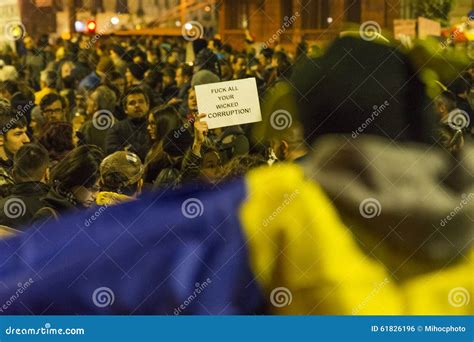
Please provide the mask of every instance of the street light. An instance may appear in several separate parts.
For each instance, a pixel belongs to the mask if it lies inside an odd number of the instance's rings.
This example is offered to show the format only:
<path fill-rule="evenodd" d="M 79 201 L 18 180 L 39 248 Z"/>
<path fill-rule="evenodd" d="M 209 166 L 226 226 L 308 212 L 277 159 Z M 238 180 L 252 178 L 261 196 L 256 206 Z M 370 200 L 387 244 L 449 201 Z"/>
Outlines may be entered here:
<path fill-rule="evenodd" d="M 120 20 L 117 16 L 113 16 L 110 20 L 110 21 L 113 25 L 117 25 L 120 21 Z"/>
<path fill-rule="evenodd" d="M 87 23 L 87 29 L 89 33 L 95 33 L 96 29 L 96 21 L 94 20 L 89 20 Z"/>

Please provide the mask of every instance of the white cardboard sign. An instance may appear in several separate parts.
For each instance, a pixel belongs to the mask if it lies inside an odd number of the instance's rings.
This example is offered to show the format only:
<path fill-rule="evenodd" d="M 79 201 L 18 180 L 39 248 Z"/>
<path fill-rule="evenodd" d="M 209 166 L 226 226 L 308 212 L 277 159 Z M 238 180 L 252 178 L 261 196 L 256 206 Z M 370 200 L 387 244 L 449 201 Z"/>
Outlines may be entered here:
<path fill-rule="evenodd" d="M 207 122 L 210 129 L 256 122 L 262 121 L 259 100 L 255 78 L 248 78 L 246 79 L 214 83 L 196 86 L 195 88 L 199 113 L 203 113 L 207 116 L 202 120 Z"/>

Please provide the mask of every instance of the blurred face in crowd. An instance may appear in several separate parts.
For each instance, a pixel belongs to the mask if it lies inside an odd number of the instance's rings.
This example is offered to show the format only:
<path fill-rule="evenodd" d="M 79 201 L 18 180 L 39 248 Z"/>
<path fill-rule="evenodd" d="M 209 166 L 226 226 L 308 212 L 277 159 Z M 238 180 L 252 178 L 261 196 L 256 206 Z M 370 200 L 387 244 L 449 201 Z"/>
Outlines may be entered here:
<path fill-rule="evenodd" d="M 77 135 L 77 133 L 85 122 L 85 117 L 82 115 L 78 115 L 80 116 L 75 116 L 72 121 L 73 129 L 73 142 L 74 146 L 78 146 L 79 142 L 79 138 Z"/>
<path fill-rule="evenodd" d="M 66 121 L 65 120 L 65 118 L 64 109 L 60 100 L 57 100 L 43 110 L 43 115 L 48 122 Z"/>
<path fill-rule="evenodd" d="M 247 69 L 246 68 L 246 62 L 245 58 L 240 57 L 236 59 L 234 66 L 234 69 L 236 72 Z"/>
<path fill-rule="evenodd" d="M 0 135 L 0 140 L 5 150 L 7 150 L 13 155 L 24 145 L 30 142 L 30 140 L 27 134 L 27 127 L 21 128 L 15 128 L 10 130 L 4 135 Z"/>
<path fill-rule="evenodd" d="M 157 129 L 155 117 L 153 114 L 149 114 L 148 119 L 148 121 L 147 130 L 151 140 L 154 141 L 156 141 L 156 131 Z"/>
<path fill-rule="evenodd" d="M 109 50 L 109 55 L 112 60 L 116 60 L 120 59 L 120 57 L 115 51 L 111 50 Z"/>
<path fill-rule="evenodd" d="M 133 75 L 127 67 L 125 74 L 126 82 L 126 83 L 129 87 L 130 86 L 135 82 L 135 77 L 134 79 Z"/>
<path fill-rule="evenodd" d="M 65 49 L 62 47 L 61 47 L 57 49 L 55 56 L 57 61 L 59 61 L 65 57 Z"/>
<path fill-rule="evenodd" d="M 98 194 L 100 189 L 99 185 L 99 181 L 97 181 L 95 185 L 91 188 L 87 188 L 83 186 L 77 186 L 70 190 L 74 195 L 77 201 L 83 205 L 84 207 L 88 208 L 94 205 Z"/>
<path fill-rule="evenodd" d="M 163 84 L 165 87 L 173 83 L 174 79 L 168 75 L 163 75 Z"/>
<path fill-rule="evenodd" d="M 181 87 L 186 81 L 184 77 L 182 72 L 182 68 L 177 68 L 176 73 L 175 81 L 176 81 L 178 87 Z"/>
<path fill-rule="evenodd" d="M 279 64 L 279 62 L 277 58 L 276 57 L 272 57 L 271 65 L 273 68 L 277 68 Z"/>
<path fill-rule="evenodd" d="M 127 96 L 125 110 L 126 114 L 131 118 L 139 118 L 143 117 L 147 115 L 149 110 L 149 105 L 144 95 L 142 94 L 131 94 Z"/>
<path fill-rule="evenodd" d="M 61 78 L 65 79 L 63 78 L 69 77 L 72 75 L 73 69 L 73 64 L 71 63 L 63 63 L 61 67 Z"/>
<path fill-rule="evenodd" d="M 220 163 L 220 158 L 217 152 L 213 151 L 205 154 L 203 157 L 200 177 L 202 181 L 211 183 L 219 178 L 222 171 Z"/>
<path fill-rule="evenodd" d="M 440 98 L 436 98 L 435 101 L 436 111 L 438 112 L 439 116 L 440 120 L 441 119 L 448 115 L 448 111 L 446 106 Z"/>
<path fill-rule="evenodd" d="M 7 90 L 3 89 L 4 90 L 0 90 L 0 97 L 1 97 L 10 101 L 12 97 L 12 93 L 11 95 Z"/>
<path fill-rule="evenodd" d="M 33 137 L 35 140 L 39 140 L 42 135 L 42 132 L 41 127 L 42 127 L 41 123 L 36 120 L 34 117 L 31 118 L 30 127 L 33 132 Z"/>
<path fill-rule="evenodd" d="M 93 92 L 90 96 L 87 97 L 86 104 L 86 112 L 91 118 L 96 111 L 97 113 L 98 107 L 97 96 L 97 92 Z"/>
<path fill-rule="evenodd" d="M 218 50 L 216 46 L 214 45 L 214 41 L 212 40 L 211 39 L 208 43 L 208 48 L 214 52 L 216 52 Z"/>
<path fill-rule="evenodd" d="M 121 95 L 125 93 L 126 83 L 125 79 L 123 78 L 117 78 L 111 82 L 119 91 Z"/>
<path fill-rule="evenodd" d="M 146 53 L 147 55 L 147 61 L 151 64 L 155 64 L 159 62 L 158 58 L 157 58 L 156 54 L 149 50 L 148 49 Z"/>
<path fill-rule="evenodd" d="M 88 46 L 89 46 L 89 42 L 87 36 L 83 36 L 80 41 L 79 44 L 80 49 L 87 50 Z"/>
<path fill-rule="evenodd" d="M 174 51 L 168 56 L 168 63 L 173 64 L 177 63 L 178 61 L 178 53 Z"/>
<path fill-rule="evenodd" d="M 140 55 L 135 55 L 133 58 L 133 62 L 135 63 L 139 63 L 144 62 L 141 57 Z"/>
<path fill-rule="evenodd" d="M 270 142 L 270 146 L 271 148 L 278 160 L 283 161 L 287 159 L 288 151 L 288 145 L 286 141 L 284 141 L 276 139 L 271 139 Z"/>
<path fill-rule="evenodd" d="M 24 42 L 26 49 L 32 49 L 34 47 L 34 43 L 32 39 L 30 38 L 32 37 L 26 37 L 24 40 Z"/>
<path fill-rule="evenodd" d="M 198 110 L 197 105 L 197 101 L 196 94 L 194 89 L 190 89 L 188 96 L 188 106 L 190 111 L 193 112 L 197 112 Z"/>

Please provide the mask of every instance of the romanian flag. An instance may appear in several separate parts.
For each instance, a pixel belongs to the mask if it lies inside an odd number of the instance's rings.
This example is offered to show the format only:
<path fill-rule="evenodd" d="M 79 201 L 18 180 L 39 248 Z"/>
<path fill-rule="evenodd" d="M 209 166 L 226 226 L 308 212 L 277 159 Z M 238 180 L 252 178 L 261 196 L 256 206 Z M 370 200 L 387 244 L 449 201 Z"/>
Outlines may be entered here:
<path fill-rule="evenodd" d="M 149 194 L 136 201 L 116 206 L 102 207 L 32 228 L 21 235 L 0 240 L 0 314 L 27 314 L 43 315 L 66 314 L 149 314 L 169 315 L 268 314 L 379 314 L 473 314 L 472 305 L 459 305 L 459 298 L 473 293 L 472 257 L 448 268 L 397 282 L 382 263 L 366 254 L 341 220 L 331 201 L 318 185 L 305 177 L 302 168 L 296 165 L 281 165 L 252 171 L 245 178 L 220 185 L 213 189 L 188 190 Z"/>

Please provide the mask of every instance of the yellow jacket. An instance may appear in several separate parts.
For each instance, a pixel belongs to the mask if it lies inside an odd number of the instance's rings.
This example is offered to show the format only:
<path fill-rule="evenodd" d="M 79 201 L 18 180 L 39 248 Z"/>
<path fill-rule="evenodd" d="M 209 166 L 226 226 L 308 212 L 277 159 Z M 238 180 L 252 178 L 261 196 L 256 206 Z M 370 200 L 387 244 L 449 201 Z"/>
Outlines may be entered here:
<path fill-rule="evenodd" d="M 350 229 L 343 224 L 338 213 L 326 194 L 315 182 L 306 177 L 301 167 L 294 165 L 281 165 L 252 171 L 247 178 L 249 195 L 240 212 L 244 229 L 247 234 L 252 268 L 270 301 L 277 301 L 271 307 L 274 314 L 390 315 L 461 315 L 474 314 L 474 308 L 469 298 L 474 292 L 474 250 L 463 256 L 458 264 L 399 281 L 392 277 L 388 267 L 374 257 L 363 252 Z M 291 298 L 291 305 L 278 305 L 277 291 L 281 286 L 287 291 L 286 304 Z"/>

